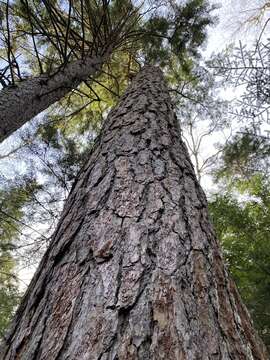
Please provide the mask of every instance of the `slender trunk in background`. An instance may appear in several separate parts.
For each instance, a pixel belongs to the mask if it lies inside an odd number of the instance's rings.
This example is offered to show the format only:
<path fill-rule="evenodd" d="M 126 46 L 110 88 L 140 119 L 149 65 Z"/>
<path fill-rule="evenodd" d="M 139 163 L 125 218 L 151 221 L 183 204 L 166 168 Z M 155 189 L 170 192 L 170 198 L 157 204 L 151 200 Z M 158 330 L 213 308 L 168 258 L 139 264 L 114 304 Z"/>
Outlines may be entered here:
<path fill-rule="evenodd" d="M 76 61 L 65 66 L 52 75 L 43 74 L 37 77 L 23 81 L 14 86 L 4 88 L 0 93 L 0 143 L 27 122 L 70 92 L 71 90 L 76 88 L 83 80 L 87 80 L 88 76 L 94 76 L 98 74 L 103 64 L 107 59 L 106 55 L 102 56 L 95 56 Z"/>
<path fill-rule="evenodd" d="M 1 359 L 38 360 L 146 360 L 150 359 L 183 360 L 228 360 L 268 360 L 263 344 L 257 337 L 247 312 L 239 297 L 235 286 L 228 276 L 209 220 L 205 196 L 197 181 L 185 146 L 180 137 L 180 133 L 169 95 L 161 71 L 154 67 L 147 66 L 137 76 L 117 107 L 109 115 L 88 162 L 74 185 L 51 244 L 45 255 L 18 311 L 2 348 Z"/>

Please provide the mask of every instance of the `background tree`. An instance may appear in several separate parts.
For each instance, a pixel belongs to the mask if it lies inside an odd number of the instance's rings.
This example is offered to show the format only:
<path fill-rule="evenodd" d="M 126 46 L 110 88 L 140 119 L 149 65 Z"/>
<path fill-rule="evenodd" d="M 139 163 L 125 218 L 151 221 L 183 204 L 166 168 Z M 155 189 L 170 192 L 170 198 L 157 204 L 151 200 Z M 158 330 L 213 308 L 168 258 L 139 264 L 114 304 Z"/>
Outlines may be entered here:
<path fill-rule="evenodd" d="M 1 82 L 4 88 L 1 93 L 1 141 L 33 117 L 61 98 L 91 76 L 96 76 L 114 49 L 128 42 L 130 35 L 130 27 L 138 21 L 139 16 L 130 1 L 117 1 L 112 3 L 108 1 L 70 1 L 66 3 L 47 1 L 34 1 L 30 3 L 26 0 L 11 5 L 8 0 L 5 6 L 5 25 L 2 24 L 2 44 L 7 55 L 3 59 L 8 64 L 2 69 Z M 35 60 L 31 67 L 34 72 L 38 70 L 39 75 L 30 79 L 25 78 L 23 62 L 24 58 L 18 62 L 17 58 L 27 52 L 27 62 Z M 29 53 L 29 44 L 31 40 L 33 48 Z M 12 30 L 10 24 L 14 24 Z"/>

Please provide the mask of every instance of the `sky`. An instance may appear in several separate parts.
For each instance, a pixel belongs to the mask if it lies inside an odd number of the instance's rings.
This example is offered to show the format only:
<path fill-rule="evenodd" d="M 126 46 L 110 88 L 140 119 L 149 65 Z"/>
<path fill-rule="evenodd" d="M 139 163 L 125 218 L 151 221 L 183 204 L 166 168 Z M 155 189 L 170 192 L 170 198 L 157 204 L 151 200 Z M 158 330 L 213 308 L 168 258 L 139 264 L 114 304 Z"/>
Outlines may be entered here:
<path fill-rule="evenodd" d="M 221 6 L 214 12 L 219 18 L 218 24 L 214 27 L 209 28 L 207 45 L 203 51 L 204 57 L 210 57 L 212 53 L 216 53 L 222 51 L 224 48 L 232 43 L 237 43 L 241 41 L 248 44 L 250 46 L 254 43 L 254 39 L 260 35 L 261 27 L 251 26 L 244 26 L 245 19 L 255 13 L 257 8 L 262 5 L 265 1 L 259 0 L 248 1 L 246 0 L 235 1 L 231 0 L 223 0 Z M 204 158 L 215 152 L 215 143 L 224 141 L 224 133 L 215 133 L 215 136 L 210 139 L 208 138 L 202 144 L 202 157 Z M 21 280 L 21 289 L 24 289 L 29 282 L 35 269 L 35 265 L 29 268 L 21 268 L 19 272 L 19 277 Z M 16 137 L 12 137 L 5 143 L 0 146 L 0 153 L 8 151 L 16 144 Z M 236 98 L 239 94 L 240 89 L 229 89 L 223 92 L 223 97 L 229 100 Z M 210 176 L 205 176 L 202 180 L 202 186 L 207 190 L 211 190 L 214 186 Z M 10 160 L 0 162 L 0 173 L 4 171 L 8 176 L 10 164 Z M 18 170 L 23 172 L 24 163 L 23 160 L 19 166 L 18 164 Z M 265 38 L 269 34 L 270 24 L 269 25 L 269 29 L 265 29 L 264 34 Z M 201 127 L 197 132 L 202 132 L 205 130 Z M 215 2 L 211 0 L 211 2 L 216 4 L 216 0 Z M 12 170 L 9 175 L 12 176 Z M 241 20 L 239 23 L 239 17 Z"/>

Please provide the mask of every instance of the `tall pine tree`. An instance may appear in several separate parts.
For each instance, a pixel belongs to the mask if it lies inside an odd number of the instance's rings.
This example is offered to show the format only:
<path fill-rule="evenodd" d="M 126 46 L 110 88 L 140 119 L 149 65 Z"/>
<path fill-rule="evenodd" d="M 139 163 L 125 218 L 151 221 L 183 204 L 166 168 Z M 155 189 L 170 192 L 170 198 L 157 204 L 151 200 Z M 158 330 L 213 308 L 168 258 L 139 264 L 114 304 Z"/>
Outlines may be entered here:
<path fill-rule="evenodd" d="M 87 163 L 74 185 L 51 243 L 30 285 L 3 345 L 1 354 L 3 359 L 100 359 L 104 360 L 115 359 L 259 359 L 263 360 L 268 358 L 264 348 L 253 329 L 249 316 L 237 293 L 235 286 L 227 274 L 216 239 L 209 221 L 205 196 L 197 181 L 185 147 L 181 139 L 178 125 L 167 88 L 160 70 L 147 65 L 136 77 L 119 104 L 109 115 Z"/>

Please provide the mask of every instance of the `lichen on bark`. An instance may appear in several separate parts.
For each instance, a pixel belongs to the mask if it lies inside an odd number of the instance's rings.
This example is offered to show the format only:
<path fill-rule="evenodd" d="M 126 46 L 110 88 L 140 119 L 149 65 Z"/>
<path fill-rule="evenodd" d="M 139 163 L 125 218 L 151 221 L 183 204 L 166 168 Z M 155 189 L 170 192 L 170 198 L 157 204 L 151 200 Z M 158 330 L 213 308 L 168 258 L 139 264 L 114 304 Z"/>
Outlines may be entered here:
<path fill-rule="evenodd" d="M 236 288 L 227 273 L 208 215 L 206 198 L 196 179 L 186 148 L 181 139 L 179 127 L 162 73 L 158 68 L 146 65 L 136 77 L 116 108 L 110 112 L 86 165 L 82 170 L 71 192 L 53 239 L 25 296 L 2 348 L 2 359 L 39 360 L 127 360 L 159 359 L 174 360 L 217 359 L 226 360 L 255 359 L 264 360 L 268 358 L 263 345 L 257 337 L 248 314 L 238 295 Z"/>

